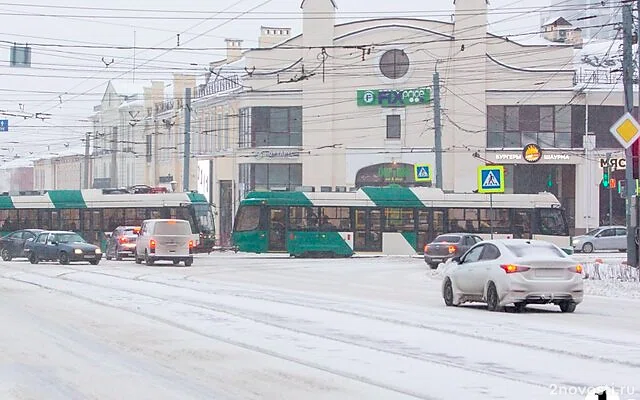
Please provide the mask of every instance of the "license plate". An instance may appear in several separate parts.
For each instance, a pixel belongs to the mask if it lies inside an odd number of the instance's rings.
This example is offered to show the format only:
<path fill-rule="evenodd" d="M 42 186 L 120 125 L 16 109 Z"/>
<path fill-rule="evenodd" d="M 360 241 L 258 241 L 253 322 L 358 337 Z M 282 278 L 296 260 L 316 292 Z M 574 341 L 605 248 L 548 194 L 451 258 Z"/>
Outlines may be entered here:
<path fill-rule="evenodd" d="M 91 259 L 96 258 L 92 255 L 84 255 L 84 258 L 87 259 Z"/>
<path fill-rule="evenodd" d="M 560 277 L 564 276 L 565 272 L 563 269 L 536 269 L 535 271 L 535 275 L 536 277 L 549 278 Z"/>
<path fill-rule="evenodd" d="M 431 258 L 432 262 L 442 262 L 442 259 L 438 258 L 432 258 L 432 260 Z"/>

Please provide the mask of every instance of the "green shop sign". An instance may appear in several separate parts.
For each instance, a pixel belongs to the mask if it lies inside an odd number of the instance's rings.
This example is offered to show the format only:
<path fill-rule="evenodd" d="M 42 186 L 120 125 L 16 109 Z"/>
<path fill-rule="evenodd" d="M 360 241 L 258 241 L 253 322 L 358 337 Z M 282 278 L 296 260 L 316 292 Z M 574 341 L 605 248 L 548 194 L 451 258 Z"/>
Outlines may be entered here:
<path fill-rule="evenodd" d="M 422 105 L 427 104 L 431 101 L 430 94 L 430 89 L 427 87 L 420 87 L 422 88 L 394 90 L 357 90 L 357 106 L 368 106 L 399 107 L 415 105 Z"/>

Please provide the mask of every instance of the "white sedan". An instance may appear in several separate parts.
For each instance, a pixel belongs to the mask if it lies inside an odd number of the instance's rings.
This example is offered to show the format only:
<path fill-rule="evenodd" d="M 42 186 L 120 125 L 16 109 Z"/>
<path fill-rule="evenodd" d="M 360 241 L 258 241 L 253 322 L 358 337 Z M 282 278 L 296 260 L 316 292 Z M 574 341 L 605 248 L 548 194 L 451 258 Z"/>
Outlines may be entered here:
<path fill-rule="evenodd" d="M 456 306 L 466 302 L 481 302 L 486 303 L 490 311 L 503 311 L 506 305 L 513 304 L 517 311 L 522 311 L 527 304 L 557 304 L 563 312 L 574 312 L 577 304 L 583 301 L 583 267 L 555 245 L 544 241 L 519 239 L 484 240 L 471 248 L 462 256 L 454 258 L 446 265 L 442 287 L 444 301 L 447 306 Z"/>

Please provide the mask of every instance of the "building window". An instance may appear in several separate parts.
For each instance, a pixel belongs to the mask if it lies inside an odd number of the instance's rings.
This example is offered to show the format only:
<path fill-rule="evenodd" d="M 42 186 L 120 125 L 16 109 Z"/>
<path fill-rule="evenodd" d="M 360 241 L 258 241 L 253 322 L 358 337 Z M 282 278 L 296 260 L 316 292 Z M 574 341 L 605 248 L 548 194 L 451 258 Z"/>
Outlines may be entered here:
<path fill-rule="evenodd" d="M 582 146 L 582 135 L 584 135 L 584 122 L 580 123 L 584 118 L 584 107 L 567 105 L 553 106 L 542 106 L 528 105 L 524 106 L 487 106 L 487 148 L 519 148 L 530 143 L 535 143 L 544 148 L 578 148 Z"/>
<path fill-rule="evenodd" d="M 239 169 L 239 182 L 241 186 L 245 191 L 258 190 L 284 190 L 293 191 L 298 187 L 302 186 L 302 164 L 240 164 Z"/>
<path fill-rule="evenodd" d="M 410 64 L 408 56 L 403 50 L 397 49 L 392 49 L 383 54 L 380 60 L 379 67 L 382 74 L 389 79 L 398 79 L 403 77 L 407 74 Z"/>
<path fill-rule="evenodd" d="M 253 107 L 250 112 L 250 121 L 249 126 L 245 125 L 247 121 L 241 121 L 241 136 L 243 137 L 241 147 L 289 146 L 302 146 L 302 107 L 296 106 L 294 107 Z M 250 132 L 250 142 L 248 139 L 247 133 Z"/>
<path fill-rule="evenodd" d="M 242 108 L 239 112 L 239 148 L 247 148 L 252 147 L 252 139 L 251 108 Z"/>
<path fill-rule="evenodd" d="M 401 119 L 400 115 L 387 115 L 386 134 L 386 139 L 401 139 Z"/>
<path fill-rule="evenodd" d="M 147 162 L 151 162 L 152 160 L 152 135 L 146 135 L 146 160 Z"/>

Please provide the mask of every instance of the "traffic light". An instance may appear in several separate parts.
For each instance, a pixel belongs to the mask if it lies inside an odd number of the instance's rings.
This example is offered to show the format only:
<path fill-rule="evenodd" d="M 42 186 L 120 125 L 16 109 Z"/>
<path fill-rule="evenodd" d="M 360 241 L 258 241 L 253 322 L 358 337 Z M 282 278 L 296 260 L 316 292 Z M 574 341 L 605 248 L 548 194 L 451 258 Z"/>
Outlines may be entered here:
<path fill-rule="evenodd" d="M 609 181 L 609 186 L 613 191 L 617 186 L 617 182 L 615 178 L 610 178 Z"/>
<path fill-rule="evenodd" d="M 549 189 L 553 187 L 553 174 L 550 173 L 547 178 L 547 186 Z"/>
<path fill-rule="evenodd" d="M 627 191 L 626 186 L 626 181 L 624 180 L 619 180 L 618 183 L 618 192 L 622 198 L 626 198 Z"/>
<path fill-rule="evenodd" d="M 608 188 L 609 186 L 609 181 L 610 177 L 609 172 L 609 167 L 608 165 L 603 168 L 603 176 L 602 183 L 605 188 Z"/>

